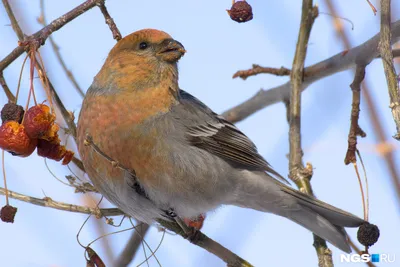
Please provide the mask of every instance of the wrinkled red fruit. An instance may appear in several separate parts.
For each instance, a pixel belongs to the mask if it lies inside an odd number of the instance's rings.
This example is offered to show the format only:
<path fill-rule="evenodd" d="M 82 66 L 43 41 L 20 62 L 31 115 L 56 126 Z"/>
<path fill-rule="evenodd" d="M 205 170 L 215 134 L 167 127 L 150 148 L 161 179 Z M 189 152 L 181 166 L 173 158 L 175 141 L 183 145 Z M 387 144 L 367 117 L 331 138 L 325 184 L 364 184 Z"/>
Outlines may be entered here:
<path fill-rule="evenodd" d="M 45 140 L 43 140 L 39 139 L 38 142 L 37 147 L 37 151 L 38 155 L 43 157 L 57 161 L 64 159 L 62 164 L 64 165 L 68 164 L 71 161 L 74 154 L 72 151 L 67 150 L 65 146 L 61 145 L 60 144 L 58 139 L 56 142 L 52 142 Z"/>
<path fill-rule="evenodd" d="M 26 157 L 32 154 L 36 147 L 37 143 L 37 139 L 33 139 L 28 136 L 24 128 L 24 126 L 14 121 L 9 121 L 5 123 L 0 127 L 0 147 L 6 151 L 10 152 L 14 155 L 22 157 Z"/>
<path fill-rule="evenodd" d="M 4 123 L 8 121 L 15 121 L 19 123 L 21 123 L 24 114 L 24 110 L 22 106 L 12 103 L 8 103 L 4 105 L 1 111 L 1 115 L 2 123 Z"/>
<path fill-rule="evenodd" d="M 58 130 L 58 126 L 54 125 L 55 120 L 55 116 L 50 113 L 50 109 L 47 105 L 41 104 L 37 104 L 39 105 L 34 106 L 27 110 L 25 116 L 23 124 L 25 128 L 28 135 L 32 138 L 37 138 L 49 140 L 54 137 L 55 134 Z"/>
<path fill-rule="evenodd" d="M 246 22 L 252 20 L 253 18 L 252 8 L 250 4 L 249 4 L 245 1 L 238 1 L 233 4 L 230 10 L 227 10 L 228 13 L 232 20 L 233 20 L 240 23 Z"/>
<path fill-rule="evenodd" d="M 12 223 L 14 222 L 14 219 L 17 212 L 17 208 L 10 205 L 5 205 L 5 206 L 1 208 L 0 215 L 0 217 L 3 222 Z"/>

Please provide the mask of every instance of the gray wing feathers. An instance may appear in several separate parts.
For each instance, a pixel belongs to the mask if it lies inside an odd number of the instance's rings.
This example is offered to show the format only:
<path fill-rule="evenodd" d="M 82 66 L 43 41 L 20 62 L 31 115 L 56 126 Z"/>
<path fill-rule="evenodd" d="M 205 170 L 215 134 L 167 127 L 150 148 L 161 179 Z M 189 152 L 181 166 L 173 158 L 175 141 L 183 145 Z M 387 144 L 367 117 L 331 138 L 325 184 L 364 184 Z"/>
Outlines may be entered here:
<path fill-rule="evenodd" d="M 235 167 L 240 168 L 257 171 L 264 171 L 268 173 L 283 182 L 288 184 L 287 180 L 273 170 L 269 164 L 258 152 L 256 147 L 253 142 L 235 126 L 220 116 L 215 113 L 196 98 L 181 89 L 180 94 L 180 102 L 186 117 L 186 132 L 187 140 L 193 145 L 216 155 L 226 160 Z"/>

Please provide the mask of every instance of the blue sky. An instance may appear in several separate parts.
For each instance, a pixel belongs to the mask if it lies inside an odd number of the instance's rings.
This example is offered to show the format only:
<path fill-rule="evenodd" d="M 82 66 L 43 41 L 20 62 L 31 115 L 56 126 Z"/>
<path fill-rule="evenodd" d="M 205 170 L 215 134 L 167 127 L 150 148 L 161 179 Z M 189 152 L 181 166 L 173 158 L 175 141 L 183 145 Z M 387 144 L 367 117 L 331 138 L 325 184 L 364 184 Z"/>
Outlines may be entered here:
<path fill-rule="evenodd" d="M 267 89 L 287 82 L 287 77 L 260 75 L 244 81 L 230 78 L 235 71 L 248 68 L 254 63 L 269 67 L 291 66 L 297 37 L 301 6 L 301 1 L 286 0 L 278 1 L 249 1 L 253 6 L 254 20 L 241 25 L 230 20 L 225 10 L 230 7 L 231 0 L 219 1 L 208 0 L 198 1 L 171 0 L 133 1 L 107 1 L 107 6 L 123 35 L 144 28 L 156 28 L 166 31 L 183 44 L 188 52 L 180 63 L 180 86 L 220 113 L 252 96 L 261 88 Z M 349 85 L 352 81 L 352 73 L 347 71 L 322 80 L 309 87 L 303 94 L 303 133 L 304 160 L 312 163 L 315 169 L 312 183 L 315 193 L 320 199 L 362 217 L 361 199 L 357 180 L 352 166 L 344 166 L 343 161 L 347 146 L 351 93 Z M 208 215 L 203 230 L 208 236 L 216 240 L 256 266 L 317 266 L 317 261 L 310 232 L 283 218 L 255 211 L 233 207 L 222 207 Z M 11 201 L 19 208 L 15 224 L 0 224 L 0 253 L 3 266 L 20 267 L 31 266 L 84 266 L 83 249 L 76 243 L 76 233 L 87 216 L 33 206 L 21 202 Z M 88 88 L 115 42 L 99 10 L 93 9 L 72 22 L 53 35 L 68 66 L 83 88 Z M 400 257 L 399 210 L 386 168 L 380 155 L 374 151 L 374 139 L 366 112 L 367 106 L 362 102 L 360 124 L 369 136 L 358 142 L 369 176 L 370 200 L 370 220 L 381 228 L 381 239 L 371 249 L 371 253 L 390 253 Z M 252 139 L 263 155 L 281 175 L 287 176 L 288 130 L 284 105 L 280 103 L 269 107 L 239 123 L 238 127 Z M 53 178 L 47 170 L 43 160 L 35 155 L 25 159 L 12 157 L 7 154 L 5 159 L 9 186 L 11 190 L 37 197 L 49 196 L 55 200 L 83 205 L 84 198 Z M 221 260 L 177 236 L 167 234 L 157 254 L 162 266 L 226 266 Z M 342 16 L 354 22 L 354 31 L 349 23 L 344 24 L 354 45 L 362 43 L 379 31 L 379 13 L 375 17 L 365 1 L 335 1 Z M 343 50 L 335 35 L 330 16 L 320 15 L 313 27 L 306 61 L 306 65 L 317 62 Z M 368 66 L 366 79 L 370 84 L 372 96 L 379 105 L 382 121 L 389 134 L 394 133 L 395 128 L 388 105 L 389 101 L 381 60 L 376 60 Z M 48 73 L 68 109 L 79 112 L 81 100 L 57 62 L 49 44 L 40 50 L 45 60 Z M 29 35 L 42 27 L 35 20 L 39 15 L 39 1 L 11 0 L 25 32 Z M 0 58 L 6 56 L 16 45 L 17 41 L 3 7 L 0 7 Z M 83 1 L 72 0 L 68 1 L 46 1 L 47 20 L 57 18 Z M 15 90 L 22 61 L 22 57 L 3 72 L 11 89 Z M 126 232 L 106 239 L 116 257 L 131 234 Z M 82 232 L 80 241 L 87 243 L 100 236 L 92 219 Z M 153 227 L 146 239 L 154 250 L 163 235 Z M 50 169 L 60 178 L 70 173 L 57 162 L 49 162 Z M 24 71 L 20 103 L 25 103 L 29 81 L 28 71 Z M 362 264 L 339 263 L 340 251 L 331 246 L 336 266 L 362 266 Z M 100 241 L 92 246 L 106 261 L 111 262 Z M 131 266 L 137 266 L 145 259 L 142 249 Z M 399 144 L 395 144 L 396 162 L 399 162 Z M 319 5 L 322 12 L 328 12 L 322 1 Z M 0 93 L 1 103 L 7 103 L 5 95 Z M 356 230 L 348 229 L 354 240 Z M 149 266 L 159 266 L 153 258 Z M 107 232 L 114 231 L 113 227 L 105 226 Z M 44 100 L 44 95 L 39 93 L 38 100 Z M 122 227 L 130 227 L 126 221 Z"/>

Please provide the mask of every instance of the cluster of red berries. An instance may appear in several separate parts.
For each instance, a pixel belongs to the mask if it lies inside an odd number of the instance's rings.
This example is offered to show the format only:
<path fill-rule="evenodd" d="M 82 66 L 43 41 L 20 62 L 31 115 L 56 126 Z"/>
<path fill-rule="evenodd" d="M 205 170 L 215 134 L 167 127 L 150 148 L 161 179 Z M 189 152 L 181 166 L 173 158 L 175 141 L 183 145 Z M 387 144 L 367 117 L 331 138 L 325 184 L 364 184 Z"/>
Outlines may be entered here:
<path fill-rule="evenodd" d="M 50 112 L 50 108 L 44 104 L 38 104 L 28 109 L 25 114 L 22 107 L 13 103 L 8 103 L 3 108 L 1 112 L 2 124 L 0 128 L 0 148 L 5 150 L 16 156 L 26 157 L 32 154 L 37 147 L 37 155 L 58 161 L 63 160 L 62 163 L 64 165 L 68 164 L 72 159 L 74 154 L 72 151 L 66 149 L 66 147 L 60 144 L 61 141 L 58 135 L 59 126 L 55 122 L 55 115 Z"/>

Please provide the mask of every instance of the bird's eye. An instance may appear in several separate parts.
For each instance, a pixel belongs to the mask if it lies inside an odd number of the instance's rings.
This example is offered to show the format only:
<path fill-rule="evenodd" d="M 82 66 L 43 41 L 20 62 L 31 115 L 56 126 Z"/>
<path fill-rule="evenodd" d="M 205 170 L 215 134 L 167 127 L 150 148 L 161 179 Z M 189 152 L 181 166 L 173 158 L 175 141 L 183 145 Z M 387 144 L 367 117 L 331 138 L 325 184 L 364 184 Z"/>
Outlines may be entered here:
<path fill-rule="evenodd" d="M 139 44 L 139 48 L 142 50 L 146 49 L 148 47 L 148 43 L 146 42 L 142 42 Z"/>

